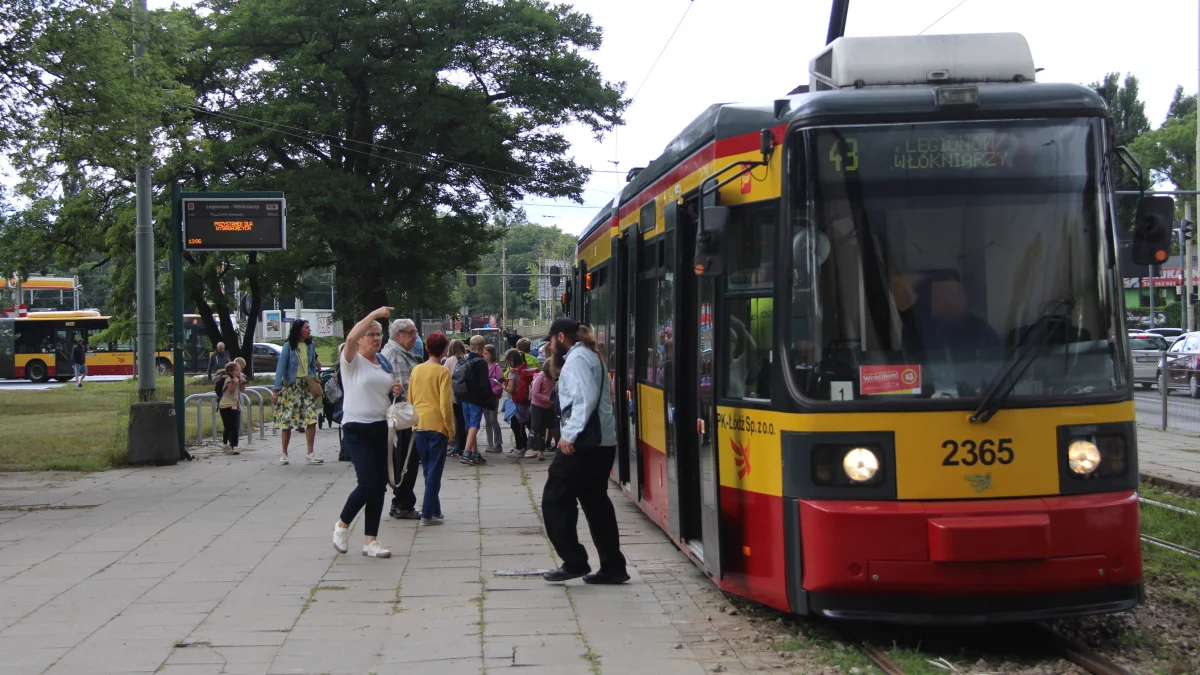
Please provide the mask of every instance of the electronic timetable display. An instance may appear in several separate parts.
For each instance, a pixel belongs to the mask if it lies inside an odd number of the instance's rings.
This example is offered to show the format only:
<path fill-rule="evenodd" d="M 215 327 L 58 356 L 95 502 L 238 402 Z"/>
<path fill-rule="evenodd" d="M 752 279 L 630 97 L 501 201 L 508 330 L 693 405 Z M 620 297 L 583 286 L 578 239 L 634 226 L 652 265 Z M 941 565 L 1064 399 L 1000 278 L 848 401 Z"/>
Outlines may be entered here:
<path fill-rule="evenodd" d="M 286 249 L 286 204 L 284 198 L 186 198 L 182 199 L 184 251 L 261 251 Z"/>

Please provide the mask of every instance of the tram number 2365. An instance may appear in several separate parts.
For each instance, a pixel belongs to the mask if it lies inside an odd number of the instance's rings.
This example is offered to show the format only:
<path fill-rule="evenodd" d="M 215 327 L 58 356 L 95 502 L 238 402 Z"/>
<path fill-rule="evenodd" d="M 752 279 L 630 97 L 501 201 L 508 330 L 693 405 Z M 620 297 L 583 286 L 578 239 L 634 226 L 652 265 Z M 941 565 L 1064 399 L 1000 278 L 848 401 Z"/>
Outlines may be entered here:
<path fill-rule="evenodd" d="M 998 440 L 986 439 L 981 441 L 967 440 L 960 441 L 948 440 L 942 444 L 942 448 L 948 451 L 942 462 L 942 466 L 972 466 L 979 464 L 990 466 L 996 463 L 1004 465 L 1012 463 L 1014 456 L 1011 438 L 1003 438 Z"/>

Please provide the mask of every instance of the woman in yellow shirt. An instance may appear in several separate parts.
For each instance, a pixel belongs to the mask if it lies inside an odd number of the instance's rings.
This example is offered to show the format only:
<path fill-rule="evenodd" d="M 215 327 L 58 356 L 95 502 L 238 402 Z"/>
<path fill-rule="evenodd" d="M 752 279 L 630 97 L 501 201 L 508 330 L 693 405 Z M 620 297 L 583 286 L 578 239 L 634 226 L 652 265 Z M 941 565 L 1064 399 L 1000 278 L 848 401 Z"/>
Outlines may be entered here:
<path fill-rule="evenodd" d="M 421 524 L 425 526 L 444 524 L 439 495 L 448 441 L 456 435 L 455 419 L 451 388 L 451 371 L 441 364 L 441 359 L 450 342 L 443 333 L 434 332 L 425 339 L 426 362 L 412 368 L 409 384 L 408 397 L 417 414 L 418 420 L 415 426 L 414 446 L 422 465 L 425 482 Z"/>

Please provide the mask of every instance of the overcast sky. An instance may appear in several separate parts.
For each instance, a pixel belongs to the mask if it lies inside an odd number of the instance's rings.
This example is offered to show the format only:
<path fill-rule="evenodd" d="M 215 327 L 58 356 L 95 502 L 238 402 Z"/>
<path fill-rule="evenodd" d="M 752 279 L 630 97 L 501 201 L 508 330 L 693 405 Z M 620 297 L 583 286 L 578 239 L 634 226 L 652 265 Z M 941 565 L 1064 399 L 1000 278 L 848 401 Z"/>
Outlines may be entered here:
<path fill-rule="evenodd" d="M 619 189 L 629 168 L 645 165 L 659 155 L 667 142 L 709 105 L 718 102 L 767 102 L 808 81 L 807 61 L 822 48 L 828 25 L 831 0 L 576 0 L 573 4 L 604 29 L 604 46 L 593 55 L 606 79 L 627 82 L 627 96 L 636 96 L 620 129 L 598 142 L 582 128 L 571 132 L 574 156 L 579 162 L 596 170 L 584 195 L 586 209 L 565 200 L 528 199 L 526 208 L 531 220 L 577 234 Z M 927 34 L 1019 31 L 1029 40 L 1041 81 L 1091 83 L 1111 71 L 1135 73 L 1141 83 L 1141 96 L 1153 126 L 1160 125 L 1177 84 L 1193 94 L 1200 79 L 1200 18 L 1197 0 L 1148 0 L 1138 3 L 1104 0 L 964 0 L 877 0 L 851 0 L 846 32 L 848 36 L 913 35 L 929 27 Z M 688 14 L 655 67 L 651 67 L 686 10 Z M 170 5 L 162 0 L 148 0 L 152 8 Z"/>
<path fill-rule="evenodd" d="M 824 46 L 831 2 L 827 0 L 578 0 L 572 3 L 604 29 L 604 46 L 593 56 L 607 79 L 628 82 L 627 95 L 633 96 L 682 15 L 691 6 L 684 21 L 625 116 L 625 125 L 599 143 L 583 130 L 571 134 L 576 159 L 588 167 L 611 172 L 615 160 L 621 173 L 595 173 L 584 196 L 587 206 L 600 207 L 618 191 L 627 169 L 649 163 L 680 130 L 713 102 L 768 102 L 807 82 L 807 61 Z M 1176 85 L 1195 93 L 1200 75 L 1200 18 L 1196 0 L 1149 0 L 1140 4 L 1107 0 L 967 0 L 926 33 L 1020 32 L 1028 38 L 1041 81 L 1091 83 L 1110 71 L 1131 72 L 1140 79 L 1141 96 L 1152 125 L 1160 125 Z M 910 35 L 920 32 L 958 4 L 960 0 L 851 0 L 846 29 L 847 36 Z M 556 226 L 575 235 L 585 227 L 597 210 L 566 207 L 572 202 L 530 198 L 528 203 L 558 203 L 560 207 L 526 206 L 532 221 Z"/>

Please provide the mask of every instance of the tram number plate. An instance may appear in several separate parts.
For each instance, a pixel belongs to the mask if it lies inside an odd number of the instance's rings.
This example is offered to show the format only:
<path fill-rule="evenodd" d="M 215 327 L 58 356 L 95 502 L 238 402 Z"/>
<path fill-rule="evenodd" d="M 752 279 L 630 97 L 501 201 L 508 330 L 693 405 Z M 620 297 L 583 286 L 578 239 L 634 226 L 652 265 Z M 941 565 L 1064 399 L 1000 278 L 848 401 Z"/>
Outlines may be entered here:
<path fill-rule="evenodd" d="M 942 461 L 942 466 L 973 466 L 979 464 L 990 466 L 998 463 L 1004 465 L 1012 464 L 1015 457 L 1011 438 L 1002 438 L 998 440 L 986 439 L 981 441 L 967 440 L 960 441 L 946 440 L 941 447 L 949 452 Z"/>

